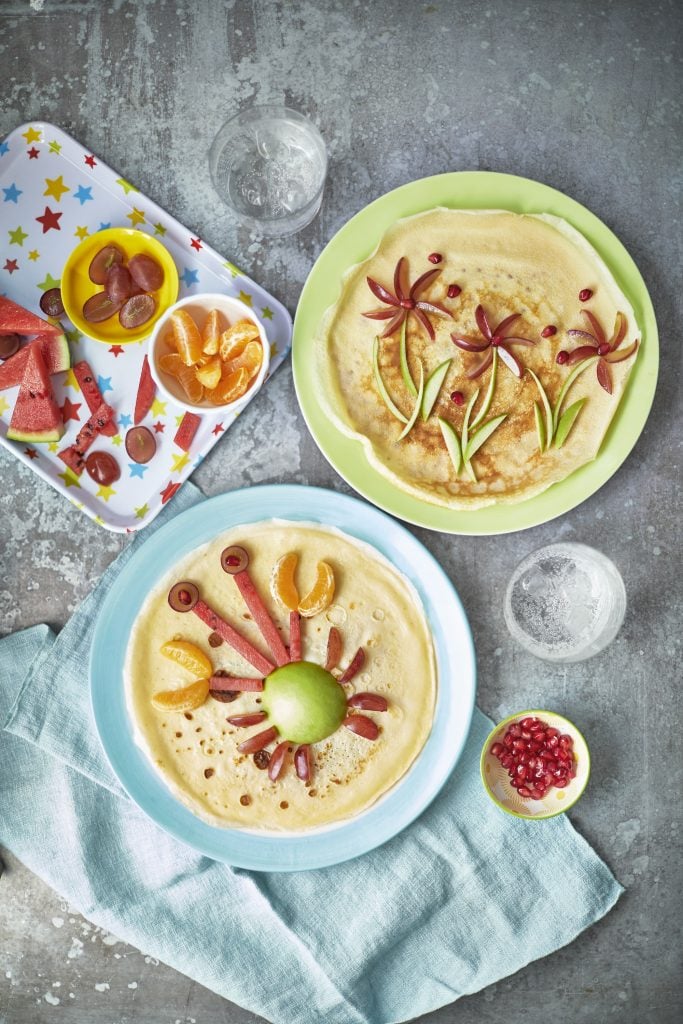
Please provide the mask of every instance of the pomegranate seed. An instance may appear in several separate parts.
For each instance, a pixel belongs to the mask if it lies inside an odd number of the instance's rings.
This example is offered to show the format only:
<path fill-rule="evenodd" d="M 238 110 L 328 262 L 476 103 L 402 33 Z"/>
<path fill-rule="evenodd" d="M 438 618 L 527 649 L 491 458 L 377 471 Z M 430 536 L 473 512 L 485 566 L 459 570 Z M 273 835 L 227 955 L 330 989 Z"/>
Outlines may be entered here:
<path fill-rule="evenodd" d="M 462 288 L 457 284 L 454 283 L 448 286 L 447 293 L 448 298 L 455 298 L 461 294 Z"/>
<path fill-rule="evenodd" d="M 532 738 L 535 742 L 539 743 L 543 743 L 545 739 L 545 732 L 541 730 L 532 733 Z"/>
<path fill-rule="evenodd" d="M 528 788 L 524 787 L 519 787 L 518 792 L 521 797 L 526 798 L 531 798 L 531 793 Z"/>
<path fill-rule="evenodd" d="M 521 737 L 521 729 L 520 725 L 514 724 L 510 726 L 508 731 L 510 735 L 516 738 Z"/>
<path fill-rule="evenodd" d="M 561 789 L 566 788 L 567 782 L 567 778 L 563 776 L 555 777 L 555 784 L 556 788 Z"/>
<path fill-rule="evenodd" d="M 240 564 L 240 558 L 236 555 L 231 555 L 226 557 L 225 561 L 227 565 L 231 566 L 235 566 Z"/>
<path fill-rule="evenodd" d="M 546 736 L 549 738 L 556 736 L 559 736 L 559 730 L 556 729 L 552 727 L 550 727 L 546 729 Z"/>
<path fill-rule="evenodd" d="M 573 745 L 573 741 L 571 737 L 567 734 L 562 734 L 559 741 L 561 747 L 569 748 Z"/>
<path fill-rule="evenodd" d="M 437 264 L 441 262 L 443 258 L 442 254 L 436 252 L 432 252 L 428 257 L 429 262 L 433 264 Z"/>
<path fill-rule="evenodd" d="M 191 599 L 190 595 L 188 591 L 183 589 L 178 592 L 178 598 L 182 604 L 188 604 Z"/>
<path fill-rule="evenodd" d="M 590 288 L 585 288 L 580 291 L 578 297 L 581 302 L 587 302 L 593 296 L 593 292 Z"/>
<path fill-rule="evenodd" d="M 464 403 L 464 396 L 462 392 L 457 390 L 451 393 L 450 397 L 456 406 L 462 406 Z"/>
<path fill-rule="evenodd" d="M 504 754 L 501 758 L 501 763 L 504 768 L 508 768 L 512 765 L 513 761 L 512 757 L 508 754 Z"/>
<path fill-rule="evenodd" d="M 609 344 L 604 343 L 598 346 L 597 353 L 600 356 L 604 356 L 608 354 L 611 350 Z"/>
<path fill-rule="evenodd" d="M 511 729 L 516 728 L 522 728 L 527 729 L 532 725 L 533 719 L 529 717 L 522 719 L 518 726 L 512 726 Z"/>
<path fill-rule="evenodd" d="M 542 330 L 541 335 L 542 337 L 546 338 L 554 336 L 557 332 L 557 327 L 554 325 L 548 325 Z"/>
<path fill-rule="evenodd" d="M 569 353 L 564 350 L 560 350 L 557 354 L 556 358 L 556 362 L 558 365 L 562 365 L 566 364 L 569 357 Z"/>
<path fill-rule="evenodd" d="M 553 749 L 557 747 L 559 743 L 559 738 L 556 734 L 547 740 L 547 744 L 550 749 Z"/>
<path fill-rule="evenodd" d="M 522 729 L 520 734 L 522 738 L 526 740 L 530 740 L 531 738 L 531 732 L 527 729 Z"/>
<path fill-rule="evenodd" d="M 526 745 L 524 741 L 520 739 L 513 740 L 513 749 L 520 751 L 525 751 Z"/>
<path fill-rule="evenodd" d="M 515 769 L 516 774 L 520 776 L 524 777 L 526 772 L 526 768 L 523 764 L 519 763 Z"/>
<path fill-rule="evenodd" d="M 528 764 L 531 769 L 535 768 L 537 764 L 537 758 L 530 756 L 528 760 Z"/>
<path fill-rule="evenodd" d="M 527 743 L 528 750 L 533 754 L 539 753 L 542 747 L 542 744 L 535 741 L 531 741 Z"/>
<path fill-rule="evenodd" d="M 512 747 L 513 737 L 508 733 L 504 736 L 503 742 L 504 746 L 509 749 Z"/>
<path fill-rule="evenodd" d="M 490 749 L 490 753 L 495 757 L 499 758 L 503 751 L 505 749 L 501 743 L 497 742 L 492 745 Z"/>
<path fill-rule="evenodd" d="M 538 800 L 542 799 L 544 795 L 544 791 L 539 790 L 537 787 L 531 789 L 531 794 L 532 798 Z"/>

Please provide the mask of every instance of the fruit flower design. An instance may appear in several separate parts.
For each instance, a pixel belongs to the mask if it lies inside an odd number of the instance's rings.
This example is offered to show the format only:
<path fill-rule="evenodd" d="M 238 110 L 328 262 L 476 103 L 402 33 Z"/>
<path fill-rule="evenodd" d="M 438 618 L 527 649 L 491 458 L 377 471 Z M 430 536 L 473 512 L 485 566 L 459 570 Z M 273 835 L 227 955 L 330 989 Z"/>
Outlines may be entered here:
<path fill-rule="evenodd" d="M 514 375 L 521 379 L 524 369 L 515 355 L 510 351 L 509 346 L 515 344 L 531 346 L 536 343 L 531 339 L 505 333 L 522 314 L 518 313 L 510 314 L 500 321 L 496 327 L 492 328 L 483 306 L 479 304 L 475 310 L 475 320 L 483 340 L 452 334 L 452 340 L 460 348 L 468 352 L 481 353 L 488 351 L 484 359 L 469 371 L 466 375 L 469 379 L 476 379 L 493 363 L 497 353 Z"/>
<path fill-rule="evenodd" d="M 558 353 L 557 360 L 559 364 L 573 365 L 589 358 L 599 357 L 596 366 L 597 379 L 600 385 L 608 394 L 612 394 L 612 380 L 609 365 L 629 359 L 637 350 L 638 340 L 617 353 L 617 350 L 624 339 L 627 329 L 627 318 L 622 312 L 617 313 L 613 331 L 609 341 L 601 324 L 592 312 L 585 310 L 580 310 L 587 319 L 592 331 L 573 329 L 566 331 L 569 336 L 587 339 L 587 343 L 582 345 L 568 353 L 562 352 Z"/>
<path fill-rule="evenodd" d="M 202 705 L 208 697 L 228 703 L 244 692 L 257 693 L 260 707 L 246 713 L 227 717 L 228 722 L 239 729 L 267 725 L 238 745 L 240 753 L 252 756 L 257 767 L 266 770 L 274 783 L 286 769 L 291 753 L 297 777 L 306 784 L 311 780 L 313 769 L 312 747 L 343 726 L 364 740 L 375 741 L 380 731 L 375 720 L 359 712 L 385 712 L 389 705 L 385 698 L 377 694 L 360 692 L 347 696 L 345 688 L 363 668 L 366 656 L 361 646 L 342 673 L 334 674 L 342 656 L 343 640 L 340 631 L 334 626 L 329 630 L 325 666 L 302 659 L 301 620 L 318 614 L 330 605 L 334 592 L 334 572 L 327 562 L 318 562 L 316 583 L 301 601 L 293 578 L 298 558 L 294 552 L 284 555 L 274 567 L 270 591 L 289 612 L 289 648 L 285 644 L 248 571 L 249 557 L 244 547 L 232 546 L 221 552 L 221 567 L 232 577 L 270 652 L 267 658 L 250 641 L 202 600 L 197 585 L 186 580 L 173 585 L 167 598 L 172 609 L 180 613 L 194 612 L 208 628 L 211 648 L 226 642 L 256 669 L 258 676 L 241 678 L 213 672 L 209 658 L 198 646 L 179 639 L 167 642 L 161 652 L 193 674 L 196 680 L 184 688 L 155 694 L 152 701 L 162 710 L 189 711 Z"/>
<path fill-rule="evenodd" d="M 427 271 L 417 278 L 412 285 L 406 283 L 404 279 L 407 271 L 407 259 L 401 256 L 396 265 L 393 284 L 395 295 L 368 275 L 366 279 L 368 286 L 373 294 L 389 308 L 369 311 L 362 315 L 371 320 L 390 320 L 381 337 L 388 337 L 406 322 L 409 314 L 413 314 L 431 340 L 435 339 L 435 332 L 427 314 L 431 313 L 452 319 L 452 315 L 445 307 L 431 300 L 418 298 L 420 294 L 442 271 L 438 267 Z"/>

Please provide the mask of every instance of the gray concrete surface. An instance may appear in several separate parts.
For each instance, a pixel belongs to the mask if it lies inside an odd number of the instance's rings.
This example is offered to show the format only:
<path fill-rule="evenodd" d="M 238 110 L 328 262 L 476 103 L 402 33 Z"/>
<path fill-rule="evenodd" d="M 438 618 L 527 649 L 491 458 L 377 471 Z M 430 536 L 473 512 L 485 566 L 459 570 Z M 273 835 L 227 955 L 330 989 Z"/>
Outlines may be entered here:
<path fill-rule="evenodd" d="M 495 718 L 523 706 L 550 705 L 581 723 L 593 750 L 593 780 L 571 818 L 627 888 L 615 911 L 567 948 L 475 996 L 423 1018 L 429 1024 L 488 1022 L 666 1024 L 680 1019 L 681 787 L 679 567 L 680 531 L 680 349 L 681 22 L 673 0 L 646 4 L 614 0 L 516 0 L 409 2 L 257 2 L 18 0 L 2 3 L 0 135 L 29 119 L 46 118 L 65 128 L 217 248 L 256 275 L 293 310 L 306 275 L 319 250 L 348 217 L 381 193 L 414 177 L 454 169 L 487 168 L 526 175 L 558 187 L 593 209 L 625 242 L 644 274 L 658 314 L 663 370 L 649 423 L 628 462 L 598 494 L 561 520 L 519 535 L 485 539 L 451 538 L 415 531 L 446 567 L 464 599 L 474 629 L 480 669 L 479 704 Z M 91 926 L 8 855 L 0 886 L 0 1019 L 7 1024 L 129 1024 L 243 1024 L 256 1018 Z M 321 216 L 298 237 L 262 244 L 233 224 L 209 184 L 206 152 L 215 129 L 235 108 L 256 100 L 284 100 L 314 117 L 330 146 L 330 175 Z M 62 625 L 126 541 L 100 530 L 4 451 L 0 451 L 0 621 L 4 633 L 41 621 Z M 630 605 L 624 628 L 611 649 L 590 662 L 564 668 L 539 663 L 511 642 L 501 618 L 501 601 L 507 577 L 523 554 L 559 537 L 592 542 L 615 560 L 625 579 Z M 288 480 L 344 488 L 307 435 L 286 365 L 194 476 L 207 495 L 262 481 Z"/>

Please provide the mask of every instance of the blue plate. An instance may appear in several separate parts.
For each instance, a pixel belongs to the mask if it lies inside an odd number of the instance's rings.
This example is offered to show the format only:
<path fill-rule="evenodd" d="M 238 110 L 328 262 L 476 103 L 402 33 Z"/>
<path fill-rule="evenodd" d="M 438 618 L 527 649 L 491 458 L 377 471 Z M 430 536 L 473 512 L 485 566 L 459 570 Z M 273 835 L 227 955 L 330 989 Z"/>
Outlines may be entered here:
<path fill-rule="evenodd" d="M 211 858 L 251 870 L 283 871 L 322 868 L 355 857 L 383 844 L 412 822 L 431 802 L 450 775 L 465 745 L 474 705 L 476 671 L 472 634 L 458 594 L 437 562 L 413 536 L 392 518 L 359 500 L 332 491 L 292 485 L 271 485 L 235 491 L 207 500 L 177 516 L 142 545 L 120 573 L 104 601 L 96 625 L 90 665 L 92 707 L 99 736 L 114 773 L 136 804 L 163 829 Z M 145 598 L 173 563 L 233 526 L 262 520 L 272 516 L 289 520 L 312 521 L 337 528 L 377 549 L 405 574 L 418 591 L 433 632 L 439 683 L 434 724 L 426 744 L 406 776 L 376 804 L 356 817 L 314 832 L 269 835 L 251 831 L 216 827 L 202 821 L 173 796 L 135 741 L 126 705 L 123 678 L 125 655 L 130 633 Z"/>

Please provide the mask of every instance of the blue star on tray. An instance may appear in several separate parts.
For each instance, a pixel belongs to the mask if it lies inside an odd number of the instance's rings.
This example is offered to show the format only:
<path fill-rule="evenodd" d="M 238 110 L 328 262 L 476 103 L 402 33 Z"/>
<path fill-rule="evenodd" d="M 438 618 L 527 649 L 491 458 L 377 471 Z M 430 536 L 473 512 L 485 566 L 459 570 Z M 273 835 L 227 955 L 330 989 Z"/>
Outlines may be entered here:
<path fill-rule="evenodd" d="M 19 190 L 13 182 L 8 188 L 3 188 L 3 192 L 5 193 L 4 202 L 13 202 L 17 204 L 18 197 L 23 194 L 23 190 Z"/>
<path fill-rule="evenodd" d="M 135 477 L 144 478 L 144 474 L 150 466 L 146 465 L 143 465 L 135 463 L 129 463 L 130 476 L 131 478 Z"/>
<path fill-rule="evenodd" d="M 2 142 L 1 144 L 0 142 L 0 156 L 4 155 L 5 154 L 9 151 L 9 146 L 6 142 Z"/>
<path fill-rule="evenodd" d="M 180 275 L 180 279 L 184 282 L 187 287 L 199 283 L 199 278 L 197 270 L 190 270 L 187 266 L 184 270 L 183 274 Z"/>
<path fill-rule="evenodd" d="M 102 376 L 98 376 L 97 381 L 98 387 L 103 396 L 105 392 L 109 390 L 113 390 L 111 382 L 111 377 L 106 378 Z"/>
<path fill-rule="evenodd" d="M 122 414 L 118 416 L 118 422 L 120 426 L 126 428 L 130 426 L 132 422 L 131 416 L 126 414 Z"/>
<path fill-rule="evenodd" d="M 82 207 L 88 200 L 93 200 L 92 191 L 92 186 L 87 187 L 80 185 L 78 189 L 73 193 L 73 198 L 79 200 Z"/>
<path fill-rule="evenodd" d="M 111 222 L 101 222 L 98 230 L 106 230 L 110 228 L 111 228 Z"/>

